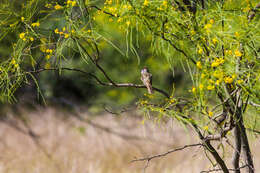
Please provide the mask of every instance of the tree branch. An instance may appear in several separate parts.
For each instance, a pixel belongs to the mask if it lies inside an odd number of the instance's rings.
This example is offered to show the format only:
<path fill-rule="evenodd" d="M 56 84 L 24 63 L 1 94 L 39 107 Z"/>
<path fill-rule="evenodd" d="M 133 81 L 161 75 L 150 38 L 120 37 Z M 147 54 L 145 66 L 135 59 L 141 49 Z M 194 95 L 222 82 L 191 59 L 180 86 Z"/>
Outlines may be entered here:
<path fill-rule="evenodd" d="M 34 73 L 39 73 L 45 71 L 55 71 L 62 70 L 73 71 L 77 72 L 90 76 L 95 79 L 98 84 L 105 86 L 109 86 L 121 88 L 120 87 L 137 88 L 146 88 L 146 86 L 145 85 L 129 83 L 106 83 L 100 80 L 98 77 L 91 73 L 89 73 L 85 71 L 79 69 L 73 68 L 68 68 L 64 67 L 62 68 L 52 68 L 46 69 L 44 68 L 32 71 L 25 72 L 27 73 L 25 74 Z M 154 90 L 162 94 L 166 97 L 168 98 L 170 97 L 167 92 L 164 91 L 158 88 L 154 87 L 153 86 L 153 90 Z"/>
<path fill-rule="evenodd" d="M 203 146 L 203 144 L 199 143 L 195 144 L 185 145 L 185 146 L 170 150 L 164 153 L 151 156 L 138 159 L 135 159 L 130 162 L 133 163 L 131 162 L 143 161 L 148 161 L 148 162 L 152 160 L 153 159 L 166 156 L 167 155 L 174 152 L 182 150 L 186 148 L 198 146 Z"/>

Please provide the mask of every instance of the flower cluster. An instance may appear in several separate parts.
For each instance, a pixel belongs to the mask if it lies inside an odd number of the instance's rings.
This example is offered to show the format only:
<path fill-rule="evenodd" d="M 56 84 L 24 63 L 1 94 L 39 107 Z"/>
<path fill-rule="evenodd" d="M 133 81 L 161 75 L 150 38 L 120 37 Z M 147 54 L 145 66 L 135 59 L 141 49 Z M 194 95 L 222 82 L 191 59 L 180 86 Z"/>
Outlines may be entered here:
<path fill-rule="evenodd" d="M 64 35 L 64 38 L 68 38 L 69 37 L 69 33 L 67 32 L 65 27 L 63 27 L 61 32 L 60 30 L 59 32 L 59 30 L 57 27 L 54 31 L 55 33 L 60 35 Z M 74 30 L 73 29 L 73 31 L 74 31 Z"/>
<path fill-rule="evenodd" d="M 32 23 L 31 26 L 34 27 L 39 27 L 40 25 L 40 23 L 38 22 L 34 22 L 36 23 Z"/>
<path fill-rule="evenodd" d="M 28 33 L 23 32 L 19 34 L 19 38 L 23 40 L 24 41 L 26 41 L 28 38 L 30 41 L 34 41 L 34 38 L 30 36 L 28 36 Z"/>
<path fill-rule="evenodd" d="M 211 63 L 211 67 L 218 67 L 218 66 L 223 64 L 225 61 L 223 58 L 217 58 Z"/>

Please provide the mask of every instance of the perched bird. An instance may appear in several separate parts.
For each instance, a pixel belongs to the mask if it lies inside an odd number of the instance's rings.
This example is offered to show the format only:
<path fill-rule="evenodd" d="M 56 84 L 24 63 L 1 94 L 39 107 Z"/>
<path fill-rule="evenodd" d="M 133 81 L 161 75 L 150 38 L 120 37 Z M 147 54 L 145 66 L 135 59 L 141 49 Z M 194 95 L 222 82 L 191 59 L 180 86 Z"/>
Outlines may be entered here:
<path fill-rule="evenodd" d="M 227 113 L 224 111 L 218 115 L 214 118 L 213 119 L 217 125 L 218 127 L 222 127 L 225 122 L 225 121 L 227 118 Z"/>
<path fill-rule="evenodd" d="M 153 91 L 151 90 L 153 90 L 152 87 L 152 75 L 153 74 L 149 73 L 149 71 L 147 67 L 144 67 L 141 71 L 141 79 L 144 85 L 147 87 L 149 95 L 150 93 L 151 95 Z"/>
<path fill-rule="evenodd" d="M 248 16 L 248 20 L 250 23 L 251 19 L 252 21 L 255 16 L 257 12 L 259 12 L 260 7 L 260 3 L 258 3 L 255 7 L 255 8 L 250 10 Z"/>

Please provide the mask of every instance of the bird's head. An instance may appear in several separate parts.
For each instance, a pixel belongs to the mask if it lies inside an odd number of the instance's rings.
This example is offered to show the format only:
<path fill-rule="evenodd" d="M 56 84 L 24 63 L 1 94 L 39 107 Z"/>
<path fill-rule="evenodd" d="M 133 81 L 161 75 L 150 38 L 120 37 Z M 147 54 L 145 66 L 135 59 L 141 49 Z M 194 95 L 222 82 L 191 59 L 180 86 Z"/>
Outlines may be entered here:
<path fill-rule="evenodd" d="M 148 72 L 149 72 L 148 68 L 146 66 L 142 68 L 144 69 L 141 70 L 141 73 Z"/>

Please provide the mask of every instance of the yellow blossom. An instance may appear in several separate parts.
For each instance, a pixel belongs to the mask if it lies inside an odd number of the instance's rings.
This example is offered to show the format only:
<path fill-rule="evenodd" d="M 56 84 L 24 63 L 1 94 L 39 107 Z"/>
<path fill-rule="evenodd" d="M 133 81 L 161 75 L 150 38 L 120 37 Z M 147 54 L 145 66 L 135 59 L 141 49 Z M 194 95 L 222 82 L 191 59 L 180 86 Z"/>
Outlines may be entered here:
<path fill-rule="evenodd" d="M 216 67 L 224 63 L 224 59 L 222 58 L 218 58 L 216 59 L 212 62 L 211 67 Z"/>
<path fill-rule="evenodd" d="M 10 63 L 13 65 L 16 64 L 16 60 L 13 58 Z"/>
<path fill-rule="evenodd" d="M 196 88 L 194 87 L 192 87 L 192 92 L 195 93 L 196 92 Z"/>
<path fill-rule="evenodd" d="M 212 24 L 214 24 L 215 20 L 214 22 L 214 19 L 210 19 L 209 23 L 210 22 Z"/>
<path fill-rule="evenodd" d="M 235 32 L 235 37 L 239 37 L 240 36 L 238 32 Z"/>
<path fill-rule="evenodd" d="M 87 30 L 88 33 L 91 33 L 91 30 Z"/>
<path fill-rule="evenodd" d="M 14 68 L 18 68 L 20 66 L 18 64 L 14 64 Z"/>
<path fill-rule="evenodd" d="M 71 3 L 72 7 L 76 5 L 76 1 L 72 1 Z"/>
<path fill-rule="evenodd" d="M 201 75 L 202 80 L 205 76 L 205 74 L 203 72 Z"/>
<path fill-rule="evenodd" d="M 143 5 L 146 6 L 148 6 L 149 2 L 148 0 L 144 0 L 144 1 Z"/>
<path fill-rule="evenodd" d="M 204 126 L 203 129 L 206 131 L 208 131 L 209 127 L 208 126 Z"/>
<path fill-rule="evenodd" d="M 237 84 L 239 84 L 243 83 L 243 79 L 242 81 L 241 79 L 237 81 Z"/>
<path fill-rule="evenodd" d="M 127 26 L 128 26 L 132 23 L 129 21 L 126 22 Z"/>
<path fill-rule="evenodd" d="M 201 91 L 204 87 L 204 85 L 202 84 L 201 85 L 200 83 L 199 88 Z"/>
<path fill-rule="evenodd" d="M 54 31 L 56 34 L 59 34 L 59 31 L 57 27 Z"/>
<path fill-rule="evenodd" d="M 25 33 L 23 32 L 19 34 L 19 37 L 22 39 L 24 39 L 25 35 Z"/>
<path fill-rule="evenodd" d="M 224 78 L 225 83 L 230 84 L 233 82 L 233 78 L 228 76 Z"/>
<path fill-rule="evenodd" d="M 48 61 L 50 59 L 51 55 L 46 55 L 45 59 L 46 58 Z"/>
<path fill-rule="evenodd" d="M 166 7 L 168 3 L 167 2 L 166 0 L 163 1 L 163 6 L 165 6 Z"/>
<path fill-rule="evenodd" d="M 25 18 L 23 17 L 21 17 L 21 21 L 24 22 Z"/>
<path fill-rule="evenodd" d="M 241 57 L 242 55 L 242 54 L 238 49 L 237 51 L 236 49 L 235 54 L 237 57 Z"/>
<path fill-rule="evenodd" d="M 72 28 L 71 33 L 74 34 L 75 32 L 74 28 L 73 30 Z"/>
<path fill-rule="evenodd" d="M 28 38 L 31 40 L 29 41 L 34 41 L 34 38 L 32 37 Z"/>
<path fill-rule="evenodd" d="M 211 117 L 213 116 L 213 112 L 211 111 L 209 111 L 208 116 Z"/>
<path fill-rule="evenodd" d="M 213 85 L 208 85 L 207 88 L 209 90 L 214 90 L 215 88 L 215 86 Z"/>
<path fill-rule="evenodd" d="M 196 64 L 196 66 L 200 69 L 202 69 L 202 65 L 200 61 L 199 60 Z"/>
<path fill-rule="evenodd" d="M 224 52 L 228 55 L 232 55 L 232 51 L 231 50 L 227 50 Z"/>
<path fill-rule="evenodd" d="M 203 27 L 207 30 L 209 30 L 212 26 L 212 24 L 207 24 Z"/>
<path fill-rule="evenodd" d="M 216 81 L 216 85 L 220 85 L 220 82 L 222 81 L 218 80 Z"/>
<path fill-rule="evenodd" d="M 40 23 L 38 22 L 34 22 L 36 23 L 32 23 L 31 26 L 34 27 L 39 27 L 40 25 Z"/>
<path fill-rule="evenodd" d="M 118 23 L 122 21 L 122 18 L 118 18 L 117 23 L 118 21 Z"/>
<path fill-rule="evenodd" d="M 215 38 L 212 39 L 213 44 L 215 44 L 219 41 Z"/>
<path fill-rule="evenodd" d="M 64 38 L 68 38 L 69 36 L 68 32 L 67 34 L 66 32 L 64 35 Z"/>
<path fill-rule="evenodd" d="M 109 22 L 113 22 L 113 19 L 111 18 L 109 18 Z"/>
<path fill-rule="evenodd" d="M 199 48 L 198 53 L 201 54 L 203 53 L 203 49 L 201 48 Z"/>
<path fill-rule="evenodd" d="M 66 27 L 63 27 L 62 30 L 63 32 L 66 31 Z"/>
<path fill-rule="evenodd" d="M 62 8 L 62 6 L 61 6 L 58 4 L 53 7 L 57 10 L 63 9 Z"/>

